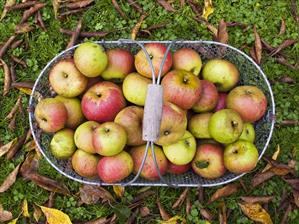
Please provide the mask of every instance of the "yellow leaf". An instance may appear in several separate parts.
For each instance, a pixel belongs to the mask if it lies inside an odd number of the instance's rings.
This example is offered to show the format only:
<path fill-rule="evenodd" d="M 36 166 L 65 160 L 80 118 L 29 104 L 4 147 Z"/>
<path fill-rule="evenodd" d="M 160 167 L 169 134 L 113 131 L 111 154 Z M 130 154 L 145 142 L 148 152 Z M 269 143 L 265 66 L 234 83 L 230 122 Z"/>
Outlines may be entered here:
<path fill-rule="evenodd" d="M 177 215 L 173 217 L 166 221 L 159 221 L 160 224 L 178 224 L 176 223 L 186 224 L 186 220 L 180 216 Z M 181 222 L 178 222 L 179 221 Z"/>
<path fill-rule="evenodd" d="M 22 205 L 22 213 L 24 217 L 28 217 L 29 219 L 30 216 L 28 210 L 28 204 L 27 199 L 24 199 Z"/>
<path fill-rule="evenodd" d="M 12 220 L 8 223 L 6 224 L 17 224 L 18 218 L 16 218 Z"/>
<path fill-rule="evenodd" d="M 204 0 L 204 7 L 202 16 L 207 22 L 209 15 L 211 15 L 214 11 L 214 9 L 212 5 L 212 0 Z"/>
<path fill-rule="evenodd" d="M 33 216 L 36 222 L 38 222 L 41 216 L 42 216 L 42 212 L 40 208 L 34 205 L 33 204 L 34 209 Z"/>
<path fill-rule="evenodd" d="M 4 7 L 3 11 L 1 15 L 0 21 L 6 16 L 7 12 L 7 8 L 12 6 L 15 5 L 16 1 L 17 0 L 7 0 Z"/>
<path fill-rule="evenodd" d="M 115 185 L 113 187 L 113 191 L 115 192 L 116 196 L 120 198 L 124 195 L 125 189 L 123 186 Z"/>
<path fill-rule="evenodd" d="M 31 95 L 32 91 L 32 89 L 23 87 L 17 87 L 17 89 L 24 93 L 28 95 Z"/>
<path fill-rule="evenodd" d="M 42 206 L 40 206 L 40 207 L 42 211 L 46 217 L 48 224 L 72 224 L 72 223 L 68 215 L 59 210 Z"/>
<path fill-rule="evenodd" d="M 273 161 L 274 160 L 277 160 L 278 156 L 280 152 L 280 145 L 277 145 L 277 149 L 276 150 L 272 156 Z M 272 167 L 270 164 L 265 165 L 267 166 L 262 170 L 262 173 L 266 172 L 268 170 Z"/>
<path fill-rule="evenodd" d="M 18 139 L 17 137 L 13 139 L 13 140 L 6 144 L 0 147 L 0 157 L 7 153 L 16 143 Z"/>
<path fill-rule="evenodd" d="M 271 220 L 270 216 L 267 212 L 260 204 L 256 203 L 250 204 L 252 203 L 242 203 L 244 204 L 239 203 L 239 205 L 244 214 L 250 218 L 251 220 L 263 223 L 264 224 L 273 224 L 272 220 Z"/>

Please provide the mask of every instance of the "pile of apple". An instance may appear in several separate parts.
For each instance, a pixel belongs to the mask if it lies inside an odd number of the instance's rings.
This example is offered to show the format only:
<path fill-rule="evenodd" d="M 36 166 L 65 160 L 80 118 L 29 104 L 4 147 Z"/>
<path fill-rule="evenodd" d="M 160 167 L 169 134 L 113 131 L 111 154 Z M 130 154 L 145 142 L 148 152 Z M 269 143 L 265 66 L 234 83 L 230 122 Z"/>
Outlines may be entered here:
<path fill-rule="evenodd" d="M 49 73 L 49 81 L 52 89 L 57 93 L 57 97 L 41 99 L 35 109 L 35 117 L 40 129 L 47 133 L 53 133 L 53 137 L 50 143 L 50 149 L 54 157 L 58 159 L 70 159 L 74 171 L 83 177 L 92 178 L 98 177 L 103 181 L 109 183 L 118 182 L 129 176 L 132 172 L 137 173 L 144 155 L 146 147 L 145 142 L 142 138 L 143 114 L 148 85 L 151 81 L 151 69 L 142 49 L 134 56 L 129 50 L 117 48 L 105 51 L 101 45 L 94 43 L 87 42 L 78 46 L 74 52 L 73 56 L 59 61 L 52 67 Z M 172 53 L 168 53 L 162 72 L 163 100 L 164 98 L 159 138 L 155 143 L 154 149 L 160 172 L 163 176 L 167 172 L 174 174 L 181 174 L 191 169 L 198 175 L 210 179 L 219 178 L 228 171 L 238 174 L 252 170 L 258 161 L 258 151 L 254 144 L 255 138 L 254 122 L 262 118 L 266 111 L 267 101 L 263 92 L 255 86 L 237 86 L 240 74 L 235 65 L 224 59 L 209 59 L 202 68 L 202 61 L 200 55 L 194 50 L 190 48 L 182 48 Z M 157 75 L 166 49 L 165 45 L 158 43 L 149 43 L 144 46 L 149 54 Z M 141 176 L 150 180 L 159 179 L 151 150 L 149 152 Z"/>

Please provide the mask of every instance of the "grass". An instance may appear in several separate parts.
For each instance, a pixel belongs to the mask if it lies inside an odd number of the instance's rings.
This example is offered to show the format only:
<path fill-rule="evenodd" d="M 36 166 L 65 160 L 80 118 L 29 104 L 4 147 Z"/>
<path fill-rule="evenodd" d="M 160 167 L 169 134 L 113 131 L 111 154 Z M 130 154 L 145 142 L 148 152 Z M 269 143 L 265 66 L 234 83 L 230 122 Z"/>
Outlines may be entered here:
<path fill-rule="evenodd" d="M 291 15 L 290 2 L 284 0 L 270 1 L 252 0 L 248 1 L 222 0 L 213 0 L 215 11 L 209 18 L 209 22 L 216 26 L 222 17 L 226 21 L 235 21 L 247 24 L 251 27 L 244 33 L 240 27 L 229 27 L 229 45 L 239 48 L 245 44 L 250 47 L 243 49 L 247 54 L 254 41 L 253 28 L 254 23 L 261 37 L 273 46 L 278 46 L 284 39 L 299 39 L 299 27 Z M 42 17 L 48 30 L 44 31 L 37 27 L 31 33 L 20 35 L 29 44 L 26 50 L 21 47 L 8 51 L 4 58 L 5 62 L 9 59 L 8 55 L 13 55 L 26 60 L 28 68 L 17 67 L 17 81 L 35 80 L 41 70 L 52 57 L 65 48 L 69 37 L 59 33 L 59 27 L 74 29 L 80 16 L 71 16 L 62 21 L 54 19 L 51 3 L 47 1 L 47 5 L 42 11 Z M 149 14 L 141 28 L 145 28 L 156 23 L 167 22 L 167 27 L 155 31 L 146 39 L 155 40 L 171 40 L 178 39 L 195 40 L 199 39 L 212 40 L 212 35 L 203 24 L 198 23 L 192 19 L 194 15 L 190 7 L 186 5 L 182 8 L 175 2 L 176 13 L 170 13 L 166 11 L 154 1 L 142 0 L 138 1 Z M 106 30 L 118 30 L 106 36 L 105 40 L 116 40 L 120 38 L 129 38 L 131 29 L 136 23 L 140 15 L 133 10 L 126 1 L 119 1 L 123 11 L 129 16 L 128 20 L 121 18 L 108 0 L 96 1 L 96 3 L 83 13 L 83 30 L 87 31 Z M 277 63 L 274 59 L 263 53 L 262 62 L 262 67 L 269 80 L 275 80 L 284 75 L 291 77 L 295 80 L 296 84 L 288 84 L 276 82 L 272 85 L 276 103 L 277 119 L 278 123 L 285 119 L 299 120 L 299 72 Z M 27 198 L 31 215 L 33 210 L 32 204 L 44 204 L 48 199 L 49 193 L 34 184 L 19 177 L 16 182 L 8 191 L 0 194 L 0 202 L 4 208 L 13 212 L 14 218 L 20 213 L 22 199 Z M 299 127 L 284 127 L 276 126 L 271 142 L 265 154 L 271 157 L 278 143 L 281 147 L 281 152 L 278 160 L 285 163 L 292 159 L 299 160 Z M 72 220 L 84 221 L 111 214 L 113 210 L 106 204 L 86 205 L 78 206 L 76 196 L 62 196 L 58 195 L 55 200 L 54 207 L 60 209 L 68 214 Z M 17 116 L 16 131 L 9 131 L 8 123 L 4 118 L 15 103 L 16 99 L 20 93 L 15 90 L 11 90 L 7 97 L 0 98 L 0 140 L 5 143 L 22 134 L 29 126 L 27 117 Z M 268 181 L 264 185 L 250 190 L 249 195 L 275 195 L 275 200 L 269 204 L 269 211 L 274 223 L 279 223 L 284 212 L 277 212 L 283 188 L 290 194 L 292 189 L 279 178 L 275 177 Z M 232 212 L 229 218 L 229 223 L 254 223 L 243 215 L 238 205 L 239 196 L 246 194 L 242 189 L 235 194 L 224 199 L 227 206 Z M 185 215 L 184 209 L 172 211 L 171 206 L 183 189 L 154 188 L 162 203 L 171 215 Z M 19 10 L 8 13 L 5 19 L 0 22 L 0 42 L 4 41 L 13 34 L 15 25 L 19 22 L 22 14 Z M 200 223 L 199 209 L 202 205 L 217 214 L 219 202 L 200 204 L 197 200 L 196 189 L 191 189 L 192 212 L 187 218 L 189 223 Z M 67 179 L 56 172 L 46 161 L 42 160 L 39 170 L 42 174 L 61 181 L 75 194 L 78 190 L 80 184 Z M 9 161 L 2 157 L 0 159 L 0 184 L 5 178 L 23 158 L 25 153 L 22 149 L 16 159 Z M 151 219 L 146 223 L 153 223 L 160 218 L 154 199 L 150 197 L 145 200 L 145 205 L 152 211 Z M 299 44 L 297 43 L 283 51 L 291 58 L 290 62 L 295 62 L 299 60 Z M 124 204 L 134 196 L 139 188 L 133 187 L 127 187 L 125 196 L 119 204 Z M 253 175 L 264 167 L 265 162 L 261 161 L 255 172 L 244 176 L 242 179 L 248 186 Z M 296 223 L 299 219 L 299 212 L 298 208 L 292 211 L 289 216 L 289 223 Z M 282 17 L 286 23 L 286 32 L 282 35 L 278 35 Z M 205 189 L 205 195 L 206 201 L 218 187 Z M 4 73 L 0 69 L 0 91 L 2 97 Z M 22 95 L 24 109 L 28 104 L 28 96 Z M 3 10 L 4 0 L 0 0 L 0 10 Z M 33 18 L 29 18 L 29 23 L 33 24 Z M 145 223 L 139 216 L 139 223 Z M 24 219 L 19 219 L 20 223 L 25 223 Z M 99 40 L 94 37 L 88 40 Z M 204 1 L 199 1 L 202 5 Z"/>

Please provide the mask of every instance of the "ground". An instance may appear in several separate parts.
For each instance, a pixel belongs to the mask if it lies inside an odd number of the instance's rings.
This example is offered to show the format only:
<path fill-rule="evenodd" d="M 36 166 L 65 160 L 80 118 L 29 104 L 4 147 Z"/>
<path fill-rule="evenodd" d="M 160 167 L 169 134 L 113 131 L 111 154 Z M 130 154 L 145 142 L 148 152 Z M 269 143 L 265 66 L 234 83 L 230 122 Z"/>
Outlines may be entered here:
<path fill-rule="evenodd" d="M 250 48 L 254 43 L 253 25 L 255 24 L 258 32 L 263 40 L 276 47 L 285 39 L 299 39 L 299 26 L 292 16 L 291 11 L 290 1 L 281 0 L 273 1 L 251 0 L 247 1 L 223 0 L 213 0 L 215 11 L 209 18 L 209 22 L 217 26 L 220 20 L 241 22 L 250 26 L 245 32 L 239 27 L 228 27 L 229 44 L 240 49 L 243 46 L 244 52 L 249 53 Z M 270 157 L 279 143 L 281 150 L 278 161 L 285 163 L 292 159 L 297 161 L 296 171 L 298 177 L 299 143 L 299 125 L 286 127 L 279 124 L 286 119 L 299 120 L 299 70 L 289 68 L 276 62 L 272 57 L 263 52 L 261 66 L 268 78 L 272 83 L 276 106 L 276 125 L 270 144 L 265 154 Z M 59 28 L 75 29 L 79 15 L 70 16 L 63 20 L 54 19 L 53 9 L 51 2 L 47 0 L 47 6 L 41 11 L 47 30 L 45 31 L 34 25 L 35 30 L 20 36 L 29 44 L 26 51 L 22 46 L 8 51 L 3 58 L 6 62 L 11 54 L 25 60 L 28 66 L 27 68 L 17 67 L 17 81 L 35 80 L 41 70 L 49 60 L 66 47 L 69 37 L 60 33 Z M 197 22 L 193 19 L 194 15 L 191 9 L 187 4 L 181 8 L 178 0 L 173 3 L 176 13 L 170 13 L 165 10 L 154 1 L 142 0 L 138 1 L 149 14 L 142 25 L 143 29 L 151 25 L 167 21 L 166 27 L 154 31 L 147 39 L 154 40 L 172 40 L 176 39 L 195 40 L 212 40 L 212 34 L 207 30 L 206 25 Z M 124 0 L 118 1 L 129 19 L 122 19 L 109 0 L 99 0 L 82 14 L 84 31 L 115 31 L 105 37 L 105 40 L 116 40 L 120 38 L 130 38 L 130 32 L 140 16 Z M 286 189 L 287 194 L 291 195 L 291 187 L 278 177 L 274 177 L 265 183 L 245 193 L 242 189 L 223 200 L 228 208 L 232 210 L 228 223 L 253 223 L 242 212 L 238 205 L 240 195 L 273 195 L 274 199 L 268 206 L 268 210 L 274 223 L 279 223 L 285 211 L 279 211 L 279 205 L 283 190 Z M 20 213 L 22 199 L 27 198 L 31 215 L 33 210 L 33 203 L 41 205 L 48 200 L 49 192 L 22 178 L 18 177 L 14 185 L 4 193 L 0 193 L 0 202 L 6 210 L 12 211 L 15 218 Z M 82 205 L 78 207 L 76 196 L 65 196 L 57 195 L 53 206 L 68 214 L 72 220 L 81 221 L 94 219 L 98 217 L 110 215 L 113 211 L 108 204 Z M 19 90 L 11 90 L 6 97 L 2 97 L 4 74 L 0 69 L 0 141 L 6 143 L 15 137 L 20 136 L 29 126 L 27 116 L 23 117 L 19 114 L 16 121 L 16 130 L 11 132 L 8 128 L 8 121 L 4 119 L 14 104 L 19 94 Z M 170 207 L 184 189 L 153 188 L 167 211 L 172 215 L 185 215 L 185 209 L 174 210 Z M 203 218 L 198 215 L 199 208 L 204 207 L 209 209 L 212 213 L 217 214 L 220 200 L 210 204 L 197 202 L 197 188 L 193 188 L 190 192 L 191 201 L 193 205 L 191 214 L 187 218 L 189 223 L 199 223 Z M 22 11 L 12 11 L 0 23 L 0 42 L 3 42 L 13 34 L 16 25 L 22 16 Z M 39 169 L 40 173 L 64 183 L 74 194 L 78 191 L 80 184 L 70 180 L 57 173 L 46 161 L 42 160 Z M 8 161 L 4 156 L 0 158 L 0 184 L 5 178 L 25 156 L 25 151 L 21 150 L 17 157 Z M 139 216 L 137 219 L 139 223 L 155 223 L 160 217 L 154 198 L 147 198 L 144 203 L 151 211 L 150 219 L 142 220 Z M 291 64 L 299 61 L 299 45 L 298 43 L 284 50 Z M 266 162 L 261 160 L 253 172 L 244 176 L 242 180 L 248 187 L 253 176 L 265 166 Z M 120 203 L 124 205 L 133 197 L 140 188 L 127 186 L 125 194 Z M 296 207 L 289 215 L 288 223 L 299 223 L 299 211 Z M 274 81 L 283 76 L 288 76 L 295 80 L 294 84 L 290 84 Z M 205 189 L 205 199 L 208 200 L 218 187 Z M 286 23 L 286 33 L 278 35 L 282 18 Z M 28 106 L 29 97 L 22 93 L 24 109 Z M 6 1 L 0 0 L 0 10 L 1 12 Z M 30 18 L 28 23 L 33 24 L 35 18 Z M 18 223 L 25 223 L 25 219 L 20 218 Z M 88 40 L 99 40 L 94 37 Z M 202 6 L 204 1 L 198 1 Z M 217 223 L 217 217 L 213 222 Z M 297 0 L 297 9 L 299 4 Z"/>

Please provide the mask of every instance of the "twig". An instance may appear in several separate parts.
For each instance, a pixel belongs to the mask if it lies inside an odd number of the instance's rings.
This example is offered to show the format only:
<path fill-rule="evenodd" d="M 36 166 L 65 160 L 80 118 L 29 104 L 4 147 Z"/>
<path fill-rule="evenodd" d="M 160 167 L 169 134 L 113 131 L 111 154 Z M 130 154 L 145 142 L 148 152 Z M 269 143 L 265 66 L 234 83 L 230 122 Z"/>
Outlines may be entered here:
<path fill-rule="evenodd" d="M 77 26 L 71 37 L 71 38 L 66 48 L 67 49 L 73 46 L 74 46 L 77 41 L 78 37 L 79 37 L 82 26 L 82 20 L 81 18 L 78 22 Z"/>
<path fill-rule="evenodd" d="M 0 50 L 0 60 L 6 52 L 9 47 L 15 39 L 16 37 L 16 35 L 14 35 L 10 37 L 3 45 Z"/>
<path fill-rule="evenodd" d="M 20 22 L 20 24 L 21 24 L 27 21 L 29 17 L 33 15 L 34 13 L 42 8 L 47 4 L 45 3 L 36 3 L 35 5 L 28 9 L 29 10 L 24 11 L 23 16 Z"/>

